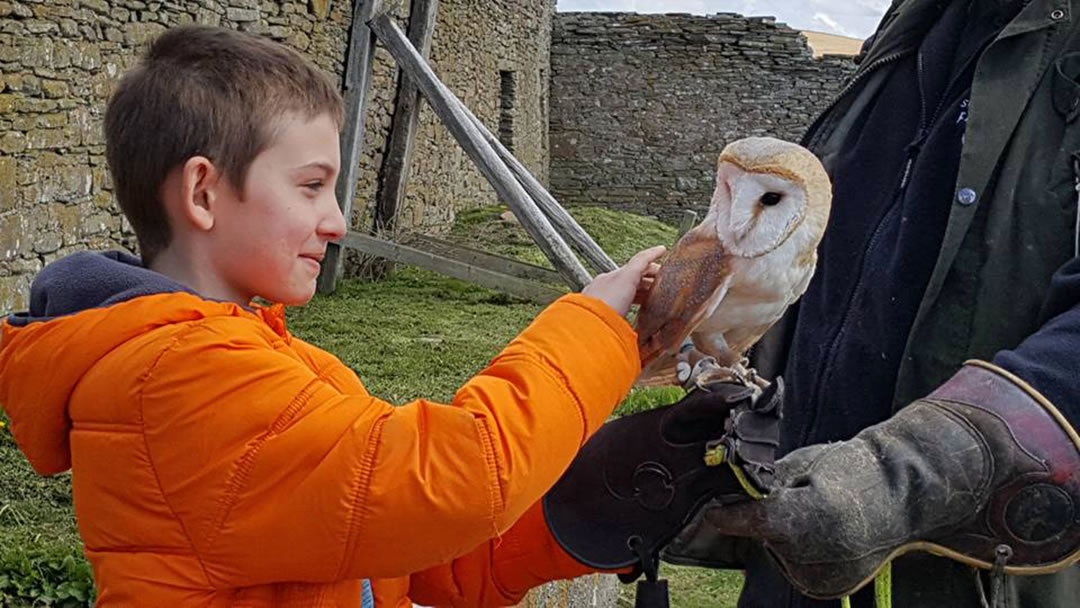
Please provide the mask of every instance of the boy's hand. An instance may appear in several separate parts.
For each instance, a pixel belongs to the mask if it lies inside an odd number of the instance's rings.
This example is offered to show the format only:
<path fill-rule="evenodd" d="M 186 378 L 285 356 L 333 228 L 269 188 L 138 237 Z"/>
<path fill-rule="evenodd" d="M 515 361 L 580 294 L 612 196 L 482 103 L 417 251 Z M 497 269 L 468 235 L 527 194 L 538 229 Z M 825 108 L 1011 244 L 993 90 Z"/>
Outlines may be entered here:
<path fill-rule="evenodd" d="M 660 266 L 654 262 L 666 253 L 666 247 L 661 245 L 644 250 L 636 254 L 623 266 L 613 271 L 596 276 L 592 282 L 583 289 L 582 293 L 604 301 L 620 315 L 625 316 L 633 303 L 640 302 L 654 281 Z"/>

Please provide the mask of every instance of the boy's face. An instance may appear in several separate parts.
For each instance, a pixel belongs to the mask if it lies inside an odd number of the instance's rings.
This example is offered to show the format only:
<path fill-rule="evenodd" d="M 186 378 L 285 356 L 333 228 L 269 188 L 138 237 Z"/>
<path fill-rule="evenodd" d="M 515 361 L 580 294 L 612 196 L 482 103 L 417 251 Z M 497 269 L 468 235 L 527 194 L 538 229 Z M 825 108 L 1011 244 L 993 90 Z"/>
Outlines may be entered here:
<path fill-rule="evenodd" d="M 325 114 L 311 120 L 288 116 L 282 122 L 271 145 L 254 159 L 247 174 L 242 198 L 234 191 L 227 195 L 233 200 L 224 200 L 215 214 L 215 262 L 220 276 L 237 295 L 246 301 L 255 296 L 289 305 L 305 304 L 314 294 L 322 260 L 328 243 L 343 236 L 347 228 L 335 197 L 335 182 L 340 167 L 338 126 Z"/>

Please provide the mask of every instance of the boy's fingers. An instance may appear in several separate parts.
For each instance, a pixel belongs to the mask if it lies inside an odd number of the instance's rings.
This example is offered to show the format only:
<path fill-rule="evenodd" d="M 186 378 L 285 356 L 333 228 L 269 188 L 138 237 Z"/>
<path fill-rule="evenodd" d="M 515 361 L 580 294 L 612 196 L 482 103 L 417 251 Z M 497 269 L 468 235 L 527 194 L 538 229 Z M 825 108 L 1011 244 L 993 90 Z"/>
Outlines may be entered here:
<path fill-rule="evenodd" d="M 635 272 L 640 275 L 646 272 L 649 267 L 667 251 L 666 245 L 659 245 L 639 252 L 630 259 L 624 267 Z"/>

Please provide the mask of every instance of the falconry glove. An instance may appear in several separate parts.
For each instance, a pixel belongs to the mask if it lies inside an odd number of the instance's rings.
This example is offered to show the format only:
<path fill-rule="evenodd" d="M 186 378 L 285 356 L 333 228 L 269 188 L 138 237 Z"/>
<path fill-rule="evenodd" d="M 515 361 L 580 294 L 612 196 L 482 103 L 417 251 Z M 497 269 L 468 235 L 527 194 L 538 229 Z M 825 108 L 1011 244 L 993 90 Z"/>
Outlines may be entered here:
<path fill-rule="evenodd" d="M 558 543 L 578 561 L 603 571 L 639 566 L 632 579 L 642 572 L 654 583 L 659 549 L 680 531 L 703 504 L 714 498 L 726 504 L 746 499 L 770 484 L 784 384 L 778 379 L 764 391 L 732 382 L 715 382 L 694 390 L 676 404 L 624 417 L 605 424 L 588 440 L 569 468 L 543 500 L 546 521 Z"/>
<path fill-rule="evenodd" d="M 919 549 L 1003 574 L 1043 574 L 1063 568 L 1080 559 L 1080 438 L 1048 400 L 1011 373 L 983 362 L 972 362 L 925 399 L 917 400 L 886 421 L 862 431 L 851 440 L 797 450 L 777 462 L 774 482 L 767 498 L 757 502 L 704 508 L 697 522 L 665 549 L 665 559 L 685 563 L 722 562 L 730 548 L 725 539 L 735 536 L 759 538 L 794 587 L 807 596 L 826 599 L 848 596 L 866 584 L 896 556 Z M 709 543 L 695 537 L 709 535 L 719 555 L 709 556 Z"/>

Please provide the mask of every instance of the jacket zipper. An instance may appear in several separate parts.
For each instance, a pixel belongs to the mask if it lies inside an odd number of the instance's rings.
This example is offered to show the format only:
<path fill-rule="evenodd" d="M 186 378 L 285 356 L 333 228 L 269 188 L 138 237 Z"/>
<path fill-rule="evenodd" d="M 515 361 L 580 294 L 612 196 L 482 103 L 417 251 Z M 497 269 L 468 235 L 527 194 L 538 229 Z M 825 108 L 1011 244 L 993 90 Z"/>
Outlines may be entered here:
<path fill-rule="evenodd" d="M 1074 231 L 1074 257 L 1080 257 L 1080 158 L 1075 156 L 1072 160 L 1073 164 L 1074 178 L 1074 189 L 1077 194 L 1076 203 L 1076 209 L 1077 213 Z"/>
<path fill-rule="evenodd" d="M 891 216 L 896 212 L 909 184 L 914 164 L 929 133 L 930 129 L 944 108 L 959 78 L 954 76 L 943 91 L 932 113 L 928 114 L 923 75 L 924 66 L 922 56 L 918 54 L 916 67 L 919 84 L 920 108 L 920 123 L 916 138 L 906 147 L 907 157 L 898 188 L 889 207 L 878 221 L 860 260 L 858 279 L 847 301 L 846 308 L 839 327 L 831 340 L 823 368 L 819 376 L 812 403 L 818 403 L 824 390 L 826 380 L 831 374 L 839 348 L 840 340 L 846 332 L 856 299 L 864 284 L 866 255 L 877 245 L 882 230 Z M 818 417 L 817 412 L 821 409 L 818 404 L 801 442 L 805 444 L 816 431 Z M 1076 248 L 1080 255 L 1080 211 L 1078 211 L 1077 237 Z M 982 53 L 975 53 L 958 75 L 966 74 L 971 62 Z M 1077 188 L 1080 194 L 1080 177 L 1078 177 Z"/>
<path fill-rule="evenodd" d="M 867 65 L 865 69 L 858 71 L 855 75 L 828 104 L 811 125 L 802 139 L 801 145 L 809 147 L 810 140 L 814 137 L 828 115 L 850 91 L 866 77 L 873 72 L 887 64 L 900 59 L 914 51 L 916 49 L 906 49 L 881 58 Z"/>
<path fill-rule="evenodd" d="M 889 218 L 895 214 L 900 207 L 899 202 L 902 195 L 898 192 L 893 201 L 880 217 L 859 261 L 858 276 L 857 280 L 847 299 L 844 315 L 838 328 L 829 344 L 824 365 L 818 375 L 812 401 L 812 418 L 803 433 L 799 445 L 807 445 L 810 438 L 816 433 L 819 414 L 822 406 L 820 402 L 827 380 L 831 375 L 838 352 L 841 339 L 846 332 L 856 300 L 863 287 L 865 275 L 865 264 L 869 252 L 875 248 L 880 238 L 881 233 Z"/>
<path fill-rule="evenodd" d="M 906 160 L 896 199 L 902 197 L 907 185 L 916 159 L 926 136 L 927 126 L 926 97 L 923 74 L 924 70 L 924 63 L 922 54 L 918 54 L 916 58 L 916 65 L 920 102 L 920 114 L 919 127 L 915 139 L 909 143 L 905 150 L 906 154 Z M 948 91 L 947 90 L 942 95 L 943 100 Z M 935 109 L 935 116 L 939 110 Z"/>
<path fill-rule="evenodd" d="M 855 304 L 865 282 L 865 263 L 870 252 L 876 248 L 884 227 L 892 216 L 897 212 L 910 179 L 914 163 L 927 136 L 928 127 L 940 112 L 946 98 L 952 87 L 952 82 L 947 86 L 931 118 L 928 119 L 925 89 L 923 85 L 923 60 L 921 55 L 917 55 L 917 79 L 919 83 L 920 116 L 918 130 L 914 139 L 906 148 L 906 159 L 898 186 L 890 203 L 878 220 L 859 261 L 856 283 L 848 296 L 841 322 L 832 338 L 812 395 L 812 418 L 806 427 L 800 441 L 800 445 L 805 445 L 816 432 L 822 396 L 827 380 L 831 375 L 839 349 L 841 338 L 845 335 Z M 891 55 L 875 62 L 866 70 L 876 69 L 885 63 L 896 60 L 908 54 L 911 50 Z M 847 92 L 857 79 L 853 80 L 841 95 Z"/>
<path fill-rule="evenodd" d="M 806 445 L 810 438 L 818 428 L 818 420 L 821 407 L 819 403 L 825 384 L 825 379 L 831 372 L 839 348 L 840 340 L 848 326 L 855 300 L 862 288 L 865 274 L 866 255 L 876 246 L 887 220 L 897 209 L 914 162 L 908 145 L 908 156 L 900 182 L 900 185 L 887 209 L 881 214 L 859 261 L 859 273 L 854 287 L 848 297 L 840 324 L 828 345 L 823 366 L 811 396 L 811 418 L 799 440 L 799 445 Z M 869 73 L 912 53 L 915 49 L 908 49 L 881 58 L 856 75 L 840 92 L 833 101 L 813 124 L 804 139 L 804 145 L 808 145 L 809 141 L 820 127 L 827 114 Z M 923 99 L 921 78 L 919 82 L 920 113 L 919 120 L 919 132 L 916 141 L 921 145 L 924 117 L 926 117 L 926 103 Z M 919 72 L 921 76 L 922 62 L 919 58 Z"/>
<path fill-rule="evenodd" d="M 917 59 L 917 68 L 919 83 L 921 110 L 920 115 L 920 126 L 918 136 L 908 147 L 908 156 L 901 182 L 901 193 L 905 190 L 915 161 L 928 134 L 929 129 L 935 122 L 948 101 L 952 98 L 952 92 L 960 78 L 969 71 L 972 62 L 977 61 L 993 37 L 983 41 L 979 50 L 967 58 L 962 69 L 953 76 L 942 93 L 932 114 L 927 119 L 925 92 L 922 76 L 923 72 L 923 62 L 921 54 Z"/>

